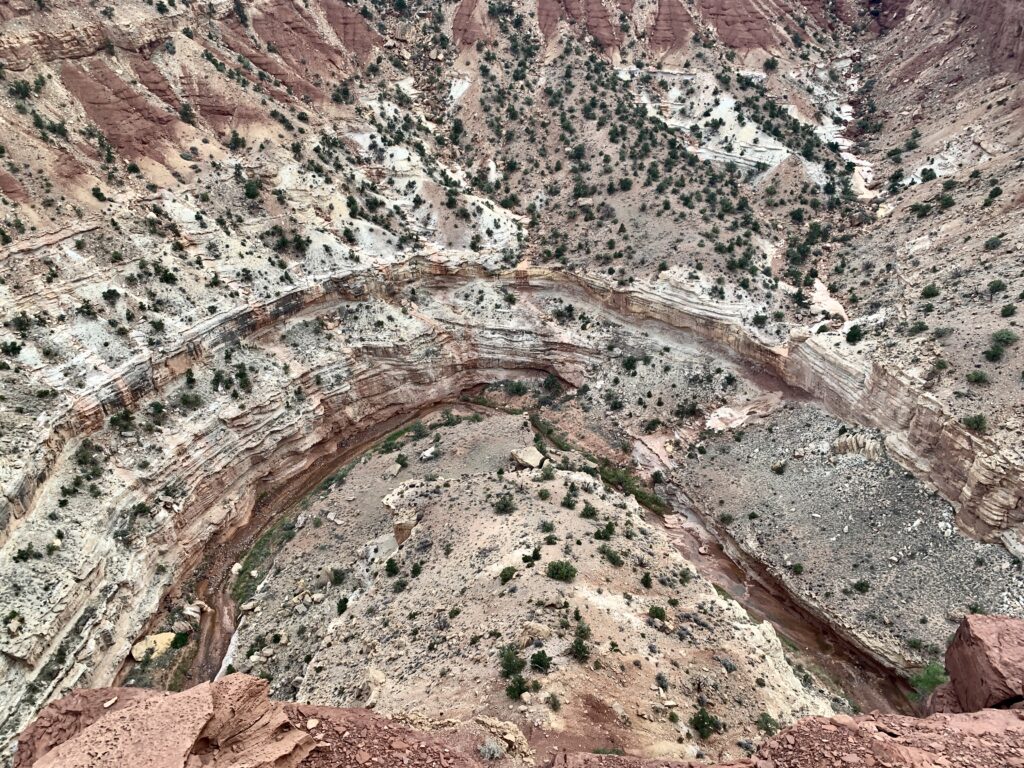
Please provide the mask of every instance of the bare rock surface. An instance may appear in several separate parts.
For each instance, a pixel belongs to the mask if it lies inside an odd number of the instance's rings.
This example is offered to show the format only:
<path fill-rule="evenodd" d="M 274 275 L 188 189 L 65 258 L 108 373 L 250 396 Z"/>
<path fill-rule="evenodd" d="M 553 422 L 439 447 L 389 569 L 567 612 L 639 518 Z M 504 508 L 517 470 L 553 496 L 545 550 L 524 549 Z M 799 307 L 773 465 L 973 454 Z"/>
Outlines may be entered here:
<path fill-rule="evenodd" d="M 15 757 L 15 768 L 97 768 L 101 766 L 149 765 L 158 768 L 201 765 L 223 768 L 267 766 L 294 768 L 315 748 L 313 738 L 293 728 L 281 707 L 267 699 L 266 683 L 255 678 L 235 674 L 213 684 L 206 683 L 180 693 L 170 694 L 134 689 L 95 689 L 75 693 L 49 707 L 21 737 Z"/>
<path fill-rule="evenodd" d="M 953 693 L 963 711 L 970 712 L 992 707 L 1003 708 L 1021 704 L 1024 700 L 1024 622 L 1002 616 L 970 615 L 962 622 L 946 652 L 945 663 Z"/>
<path fill-rule="evenodd" d="M 414 728 L 362 710 L 273 703 L 266 698 L 266 686 L 254 678 L 236 675 L 177 694 L 107 689 L 83 691 L 48 706 L 22 737 L 14 768 L 87 768 L 144 764 L 161 768 L 192 768 L 199 765 L 226 768 L 346 768 L 368 765 L 443 766 L 447 768 L 478 768 L 499 757 L 508 765 L 533 765 L 528 755 L 504 753 L 516 742 L 490 738 L 486 724 L 429 723 L 421 720 Z M 804 719 L 767 740 L 751 757 L 717 765 L 713 768 L 839 768 L 882 766 L 909 768 L 1024 766 L 1024 712 L 987 710 L 972 714 L 934 715 L 925 719 L 888 715 L 816 717 Z M 690 768 L 707 763 L 663 759 L 562 752 L 549 763 L 554 768 Z"/>

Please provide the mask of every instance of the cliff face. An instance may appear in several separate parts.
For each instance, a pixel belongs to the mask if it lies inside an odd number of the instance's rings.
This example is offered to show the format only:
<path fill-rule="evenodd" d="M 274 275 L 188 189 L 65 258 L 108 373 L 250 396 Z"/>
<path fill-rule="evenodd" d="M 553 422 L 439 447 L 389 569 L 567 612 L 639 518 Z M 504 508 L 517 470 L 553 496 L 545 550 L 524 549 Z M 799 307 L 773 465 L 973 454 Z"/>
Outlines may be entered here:
<path fill-rule="evenodd" d="M 508 287 L 549 297 L 578 297 L 630 324 L 659 323 L 808 394 L 849 421 L 882 429 L 890 454 L 956 504 L 962 529 L 986 540 L 1013 533 L 1024 522 L 1024 460 L 1012 433 L 988 438 L 968 431 L 917 375 L 885 357 L 842 345 L 839 332 L 810 335 L 812 319 L 754 288 L 719 286 L 688 276 L 707 258 L 676 238 L 698 230 L 685 182 L 732 189 L 729 225 L 782 242 L 796 230 L 762 208 L 739 173 L 719 168 L 711 176 L 687 142 L 638 117 L 645 112 L 620 85 L 571 108 L 608 114 L 578 121 L 564 116 L 552 87 L 573 66 L 582 83 L 625 83 L 632 76 L 558 42 L 589 38 L 614 60 L 624 45 L 638 68 L 644 53 L 689 55 L 701 34 L 710 90 L 733 65 L 723 49 L 785 58 L 796 37 L 802 47 L 851 19 L 850 3 L 540 1 L 522 8 L 466 0 L 441 13 L 361 11 L 337 1 L 88 6 L 24 0 L 0 4 L 4 451 L 0 497 L 0 583 L 12 585 L 0 644 L 0 735 L 9 736 L 39 705 L 74 685 L 109 681 L 159 601 L 210 541 L 249 521 L 261 495 L 316 472 L 341 450 L 384 432 L 424 406 L 522 372 L 552 374 L 582 384 L 584 366 L 609 352 L 562 330 L 544 306 L 517 306 L 512 315 L 474 315 L 474 301 L 446 294 L 477 290 L 511 314 Z M 1020 70 L 1020 2 L 884 4 L 894 28 L 913 5 L 933 19 L 967 18 L 997 67 Z M 639 154 L 617 169 L 630 184 L 612 184 L 607 201 L 590 198 L 608 186 L 605 170 L 590 180 L 595 193 L 563 170 L 563 155 L 593 159 L 670 148 L 658 158 L 644 156 L 649 180 L 629 189 Z M 751 323 L 777 309 L 793 336 L 761 331 Z M 609 121 L 625 115 L 644 127 L 609 140 Z M 362 321 L 347 303 L 372 305 L 376 324 L 345 335 Z M 507 70 L 500 94 L 481 95 L 493 72 Z M 336 327 L 290 345 L 289 337 L 330 321 Z M 566 146 L 546 146 L 560 131 L 546 130 L 557 112 Z M 687 166 L 676 188 L 655 176 Z M 450 306 L 431 304 L 413 293 L 445 294 Z M 516 109 L 505 110 L 508 93 L 530 94 Z M 258 397 L 231 396 L 253 378 Z M 563 258 L 565 269 L 525 266 Z M 720 263 L 705 273 L 748 273 Z"/>
<path fill-rule="evenodd" d="M 57 690 L 111 677 L 168 586 L 168 575 L 186 572 L 213 537 L 226 535 L 247 523 L 258 498 L 305 475 L 348 447 L 381 435 L 432 404 L 452 400 L 475 387 L 526 372 L 552 372 L 578 383 L 587 353 L 568 339 L 528 324 L 449 328 L 442 319 L 412 322 L 399 337 L 383 343 L 366 340 L 350 347 L 341 355 L 323 353 L 313 364 L 310 349 L 287 365 L 289 373 L 261 385 L 260 399 L 243 409 L 222 406 L 197 413 L 185 423 L 166 425 L 158 455 L 149 452 L 147 476 L 161 479 L 160 485 L 116 482 L 112 506 L 91 510 L 91 517 L 59 523 L 61 541 L 77 543 L 51 565 L 41 565 L 57 583 L 26 582 L 17 560 L 5 559 L 2 577 L 17 587 L 14 630 L 4 640 L 3 687 L 5 691 L 4 731 L 14 734 L 32 711 L 34 702 Z M 223 349 L 217 342 L 246 335 L 252 345 L 249 366 L 273 366 L 281 351 L 260 332 L 276 335 L 288 318 L 315 308 L 322 314 L 341 299 L 319 290 L 304 300 L 298 295 L 211 328 L 209 337 L 198 336 L 164 361 L 142 360 L 74 405 L 63 420 L 55 423 L 38 456 L 38 471 L 10 497 L 18 502 L 8 522 L 6 548 L 11 552 L 57 535 L 58 523 L 39 528 L 38 510 L 51 504 L 79 442 L 67 442 L 71 435 L 94 432 L 108 413 L 133 408 L 173 386 L 184 369 Z M 134 434 L 114 438 L 108 449 L 114 462 L 130 465 L 138 454 Z M 148 510 L 141 518 L 134 510 L 140 504 Z"/>
<path fill-rule="evenodd" d="M 62 524 L 64 536 L 87 544 L 51 573 L 58 585 L 43 592 L 40 580 L 21 588 L 14 609 L 20 616 L 16 634 L 5 639 L 4 688 L 18 695 L 6 699 L 5 728 L 13 734 L 32 713 L 34 702 L 74 685 L 109 679 L 160 600 L 170 575 L 188 570 L 211 538 L 245 526 L 260 495 L 306 474 L 349 446 L 383 433 L 422 406 L 449 400 L 477 386 L 530 371 L 550 372 L 579 384 L 584 363 L 601 354 L 546 326 L 526 308 L 513 323 L 452 324 L 446 312 L 418 320 L 398 338 L 383 344 L 362 340 L 340 356 L 307 351 L 299 359 L 286 354 L 288 373 L 261 391 L 260 400 L 243 409 L 221 407 L 168 431 L 160 455 L 149 458 L 148 477 L 163 478 L 158 486 L 134 483 L 118 487 L 113 505 L 82 521 L 81 532 Z M 970 435 L 911 381 L 843 351 L 830 334 L 796 338 L 785 347 L 768 346 L 739 323 L 742 306 L 709 305 L 670 279 L 649 287 L 620 290 L 597 277 L 571 276 L 543 269 L 520 269 L 508 275 L 523 291 L 577 299 L 605 307 L 627 322 L 657 322 L 710 344 L 805 391 L 841 417 L 883 430 L 892 456 L 944 492 L 957 506 L 962 527 L 979 536 L 992 537 L 1018 526 L 1024 517 L 1020 470 L 983 439 Z M 39 517 L 56 494 L 79 443 L 68 438 L 98 430 L 107 416 L 179 387 L 184 370 L 215 358 L 241 338 L 256 356 L 247 364 L 266 367 L 280 346 L 273 339 L 292 324 L 344 304 L 345 296 L 384 296 L 412 283 L 449 291 L 478 279 L 479 269 L 455 262 L 426 269 L 415 262 L 390 270 L 388 283 L 371 273 L 327 283 L 206 326 L 163 360 L 141 359 L 82 398 L 54 422 L 30 472 L 23 472 L 7 527 L 9 552 L 54 535 L 58 526 Z M 131 440 L 110 436 L 119 462 L 132 462 Z M 0 577 L 22 584 L 18 563 L 2 563 Z M 130 511 L 137 503 L 160 510 L 150 524 Z"/>

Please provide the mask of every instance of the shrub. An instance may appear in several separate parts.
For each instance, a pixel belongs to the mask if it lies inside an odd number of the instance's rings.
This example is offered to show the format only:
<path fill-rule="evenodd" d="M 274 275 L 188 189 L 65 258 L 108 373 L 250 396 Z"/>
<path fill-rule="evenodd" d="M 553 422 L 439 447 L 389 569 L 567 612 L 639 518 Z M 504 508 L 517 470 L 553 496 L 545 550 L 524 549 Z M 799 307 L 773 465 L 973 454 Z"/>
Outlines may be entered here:
<path fill-rule="evenodd" d="M 620 567 L 624 564 L 624 560 L 617 551 L 606 544 L 604 544 L 599 547 L 598 552 L 610 563 L 615 567 Z"/>
<path fill-rule="evenodd" d="M 997 249 L 1001 246 L 1002 242 L 1001 238 L 997 236 L 989 238 L 985 241 L 983 246 L 985 251 L 992 251 Z"/>
<path fill-rule="evenodd" d="M 110 417 L 109 422 L 112 427 L 119 430 L 129 430 L 133 425 L 133 417 L 128 411 L 123 410 L 116 414 Z"/>
<path fill-rule="evenodd" d="M 190 635 L 188 632 L 176 632 L 170 644 L 172 649 L 179 649 L 184 647 L 188 643 Z"/>
<path fill-rule="evenodd" d="M 569 655 L 578 662 L 582 663 L 588 660 L 590 656 L 590 649 L 586 642 L 583 638 L 577 636 L 573 641 L 569 648 Z"/>
<path fill-rule="evenodd" d="M 968 382 L 972 384 L 981 385 L 985 385 L 989 383 L 989 378 L 985 372 L 978 370 L 971 370 L 966 377 Z"/>
<path fill-rule="evenodd" d="M 853 589 L 860 594 L 866 594 L 870 589 L 870 584 L 867 580 L 861 579 L 853 583 Z"/>
<path fill-rule="evenodd" d="M 337 614 L 340 615 L 344 614 L 347 609 L 348 605 L 348 597 L 341 597 L 337 602 Z"/>
<path fill-rule="evenodd" d="M 1001 317 L 1005 318 L 1013 316 L 1016 314 L 1016 305 L 1012 303 L 1003 306 L 1001 310 Z"/>
<path fill-rule="evenodd" d="M 499 660 L 502 677 L 509 678 L 518 675 L 526 668 L 526 661 L 519 654 L 514 645 L 509 644 L 501 647 L 499 653 Z"/>
<path fill-rule="evenodd" d="M 393 577 L 398 575 L 400 571 L 399 565 L 393 558 L 389 558 L 386 562 L 385 566 L 385 570 L 388 576 Z"/>
<path fill-rule="evenodd" d="M 989 362 L 997 362 L 1002 359 L 1005 353 L 1005 348 L 998 345 L 994 345 L 982 352 L 983 357 Z"/>
<path fill-rule="evenodd" d="M 975 414 L 977 415 L 964 416 L 961 421 L 969 429 L 975 432 L 984 433 L 987 429 L 987 420 L 985 416 L 981 414 Z"/>
<path fill-rule="evenodd" d="M 522 694 L 528 691 L 528 686 L 525 680 L 522 676 L 517 674 L 512 678 L 510 682 L 506 687 L 506 693 L 509 698 L 515 700 L 520 698 Z"/>
<path fill-rule="evenodd" d="M 650 606 L 648 613 L 651 618 L 663 621 L 667 620 L 667 615 L 665 609 L 660 606 Z"/>
<path fill-rule="evenodd" d="M 1015 344 L 1019 339 L 1019 335 L 1008 329 L 1001 329 L 1001 330 L 994 332 L 991 337 L 992 344 L 995 346 L 1005 347 Z"/>
<path fill-rule="evenodd" d="M 779 729 L 779 722 L 766 712 L 762 712 L 759 716 L 755 723 L 757 728 L 769 736 L 774 735 Z"/>
<path fill-rule="evenodd" d="M 855 345 L 863 339 L 864 335 L 864 331 L 860 325 L 853 325 L 848 331 L 846 335 L 846 342 L 852 345 Z"/>
<path fill-rule="evenodd" d="M 697 732 L 701 739 L 706 740 L 714 733 L 722 729 L 722 723 L 718 718 L 711 714 L 702 706 L 689 720 L 690 726 Z"/>
<path fill-rule="evenodd" d="M 508 395 L 516 397 L 525 395 L 528 390 L 526 385 L 522 382 L 518 381 L 508 381 L 504 383 L 504 390 Z"/>
<path fill-rule="evenodd" d="M 551 657 L 548 656 L 544 650 L 540 650 L 531 655 L 530 662 L 531 668 L 546 673 L 549 671 L 552 661 Z"/>
<path fill-rule="evenodd" d="M 577 569 L 570 563 L 566 561 L 552 561 L 547 564 L 546 571 L 547 576 L 552 579 L 564 582 L 572 582 L 577 574 Z"/>
<path fill-rule="evenodd" d="M 923 698 L 930 694 L 936 688 L 949 680 L 942 665 L 936 662 L 931 662 L 916 674 L 911 677 L 911 683 L 918 697 Z"/>
<path fill-rule="evenodd" d="M 502 745 L 496 740 L 492 738 L 488 738 L 479 746 L 478 750 L 482 758 L 486 760 L 497 760 L 505 757 L 505 751 Z"/>
<path fill-rule="evenodd" d="M 921 297 L 925 299 L 931 299 L 939 296 L 940 292 L 938 288 L 934 283 L 930 283 L 924 287 L 921 293 Z"/>
<path fill-rule="evenodd" d="M 516 505 L 512 497 L 509 493 L 504 493 L 494 502 L 493 507 L 496 513 L 504 515 L 512 514 L 516 509 Z"/>

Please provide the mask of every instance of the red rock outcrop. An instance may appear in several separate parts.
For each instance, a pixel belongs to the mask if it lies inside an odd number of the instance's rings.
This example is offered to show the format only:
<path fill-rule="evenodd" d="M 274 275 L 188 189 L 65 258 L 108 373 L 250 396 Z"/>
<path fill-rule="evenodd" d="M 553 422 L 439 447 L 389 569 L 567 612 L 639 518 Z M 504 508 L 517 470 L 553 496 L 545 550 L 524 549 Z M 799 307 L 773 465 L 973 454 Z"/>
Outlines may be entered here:
<path fill-rule="evenodd" d="M 1024 621 L 999 616 L 971 615 L 964 619 L 946 653 L 945 662 L 950 679 L 949 685 L 962 711 L 972 712 L 985 708 L 1003 708 L 1024 702 Z"/>
<path fill-rule="evenodd" d="M 181 693 L 170 694 L 134 689 L 99 689 L 78 691 L 44 709 L 34 723 L 21 735 L 14 763 L 15 768 L 88 768 L 145 765 L 155 768 L 182 768 L 186 766 L 296 768 L 316 746 L 311 736 L 293 727 L 281 705 L 269 701 L 266 682 L 246 675 L 231 675 L 217 682 L 200 685 Z"/>
<path fill-rule="evenodd" d="M 94 122 L 118 151 L 130 157 L 148 156 L 158 160 L 162 157 L 161 141 L 171 138 L 171 124 L 178 118 L 174 113 L 151 103 L 145 95 L 125 82 L 103 60 L 93 59 L 86 63 L 65 63 L 60 70 L 65 85 L 81 104 L 89 118 Z"/>
<path fill-rule="evenodd" d="M 103 716 L 158 695 L 155 691 L 136 688 L 108 688 L 104 689 L 79 689 L 65 697 L 57 700 L 42 710 L 30 726 L 21 734 L 13 765 L 17 768 L 32 765 L 45 754 L 76 736 Z"/>
<path fill-rule="evenodd" d="M 481 763 L 447 733 L 432 735 L 377 716 L 368 711 L 270 702 L 265 681 L 238 674 L 175 694 L 133 689 L 80 690 L 48 706 L 21 736 L 13 768 L 89 768 L 142 765 L 158 768 L 193 768 L 201 765 L 225 768 L 353 768 L 367 764 L 416 767 L 479 768 Z M 842 716 L 806 718 L 764 742 L 753 757 L 713 768 L 849 768 L 859 766 L 888 766 L 906 768 L 1024 766 L 1024 711 L 987 710 L 978 713 L 934 716 L 924 719 L 893 715 Z M 551 768 L 694 768 L 694 762 L 564 752 L 555 758 Z"/>
<path fill-rule="evenodd" d="M 153 768 L 334 768 L 372 764 L 387 766 L 474 768 L 480 765 L 447 737 L 441 738 L 377 716 L 366 710 L 322 707 L 271 702 L 266 681 L 236 673 L 213 683 L 205 683 L 180 693 L 169 694 L 143 689 L 123 688 L 81 689 L 46 707 L 20 737 L 12 768 L 109 768 L 144 765 Z"/>
<path fill-rule="evenodd" d="M 486 40 L 490 37 L 487 33 L 485 24 L 486 12 L 486 4 L 476 0 L 461 0 L 453 18 L 452 27 L 454 40 L 461 46 L 467 46 L 475 44 L 479 40 Z"/>
<path fill-rule="evenodd" d="M 323 6 L 327 21 L 346 49 L 355 54 L 362 61 L 366 61 L 375 47 L 381 44 L 382 38 L 376 31 L 372 29 L 357 11 L 340 0 L 323 0 Z"/>
<path fill-rule="evenodd" d="M 301 6 L 286 0 L 277 0 L 260 6 L 259 12 L 253 14 L 252 27 L 262 40 L 291 70 L 299 75 L 304 83 L 315 83 L 319 76 L 338 71 L 344 71 L 349 67 L 343 51 L 331 47 L 320 34 L 313 16 Z M 310 86 L 306 85 L 304 91 L 310 91 Z"/>
<path fill-rule="evenodd" d="M 692 18 L 680 0 L 659 0 L 657 13 L 654 23 L 649 32 L 649 39 L 652 50 L 673 51 L 683 48 L 692 38 L 695 29 L 695 25 Z"/>
<path fill-rule="evenodd" d="M 822 0 L 805 0 L 799 3 L 785 3 L 769 0 L 697 0 L 697 6 L 705 21 L 714 26 L 720 40 L 726 45 L 741 51 L 760 49 L 770 50 L 785 42 L 790 35 L 797 34 L 806 39 L 808 34 L 798 22 L 801 17 L 809 17 L 819 28 L 828 25 Z"/>
<path fill-rule="evenodd" d="M 128 58 L 138 78 L 139 82 L 155 96 L 172 108 L 176 110 L 181 107 L 181 102 L 171 85 L 153 60 L 150 55 L 130 54 Z"/>
<path fill-rule="evenodd" d="M 599 46 L 605 49 L 616 47 L 621 43 L 621 34 L 608 9 L 601 0 L 538 0 L 538 25 L 545 38 L 550 38 L 557 28 L 558 21 L 563 18 L 575 23 L 580 23 Z"/>
<path fill-rule="evenodd" d="M 0 192 L 9 199 L 15 202 L 21 203 L 25 203 L 29 201 L 29 197 L 21 184 L 16 178 L 6 171 L 0 170 Z"/>

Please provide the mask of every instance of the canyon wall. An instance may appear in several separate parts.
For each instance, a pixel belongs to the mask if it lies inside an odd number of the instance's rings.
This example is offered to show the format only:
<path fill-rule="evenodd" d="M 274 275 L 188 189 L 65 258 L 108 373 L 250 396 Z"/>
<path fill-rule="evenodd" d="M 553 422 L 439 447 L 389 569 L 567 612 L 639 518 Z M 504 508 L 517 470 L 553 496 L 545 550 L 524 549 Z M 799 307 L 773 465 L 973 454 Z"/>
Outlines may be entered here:
<path fill-rule="evenodd" d="M 186 430 L 165 434 L 167 449 L 149 472 L 165 484 L 160 487 L 129 482 L 98 516 L 76 569 L 54 575 L 45 597 L 25 590 L 13 603 L 24 622 L 16 638 L 6 638 L 2 684 L 5 702 L 21 701 L 4 713 L 3 733 L 13 736 L 39 704 L 77 684 L 99 683 L 110 679 L 176 574 L 194 563 L 209 540 L 246 524 L 260 495 L 317 470 L 347 446 L 393 427 L 415 408 L 452 399 L 471 388 L 525 372 L 552 372 L 578 385 L 586 362 L 599 359 L 599 352 L 580 347 L 569 333 L 538 318 L 520 315 L 515 322 L 475 327 L 433 317 L 401 344 L 361 343 L 324 362 L 299 366 L 245 409 L 223 409 L 192 419 Z M 914 381 L 888 371 L 832 334 L 795 334 L 787 345 L 771 346 L 741 325 L 743 307 L 726 303 L 710 304 L 672 278 L 623 290 L 604 278 L 527 267 L 490 278 L 530 291 L 603 306 L 624 323 L 655 322 L 693 337 L 748 366 L 767 371 L 787 385 L 805 391 L 841 418 L 883 430 L 891 456 L 954 503 L 963 530 L 989 540 L 1019 526 L 1024 517 L 1022 469 L 989 440 L 969 433 Z M 45 439 L 17 486 L 9 492 L 8 536 L 26 525 L 38 533 L 51 527 L 36 510 L 40 500 L 54 495 L 58 467 L 69 464 L 78 438 L 97 431 L 109 415 L 168 390 L 187 369 L 241 339 L 251 346 L 271 345 L 280 325 L 315 316 L 347 300 L 386 296 L 407 285 L 453 288 L 480 279 L 482 271 L 475 263 L 411 261 L 381 273 L 357 273 L 210 321 L 184 338 L 173 354 L 126 363 L 115 378 L 93 389 L 42 431 Z M 126 548 L 116 538 L 133 519 L 126 510 L 141 502 L 160 510 L 145 534 Z M 17 581 L 17 564 L 3 565 L 11 584 Z M 306 394 L 300 403 L 290 402 L 289 394 L 298 386 Z M 173 499 L 163 491 L 173 484 Z"/>

